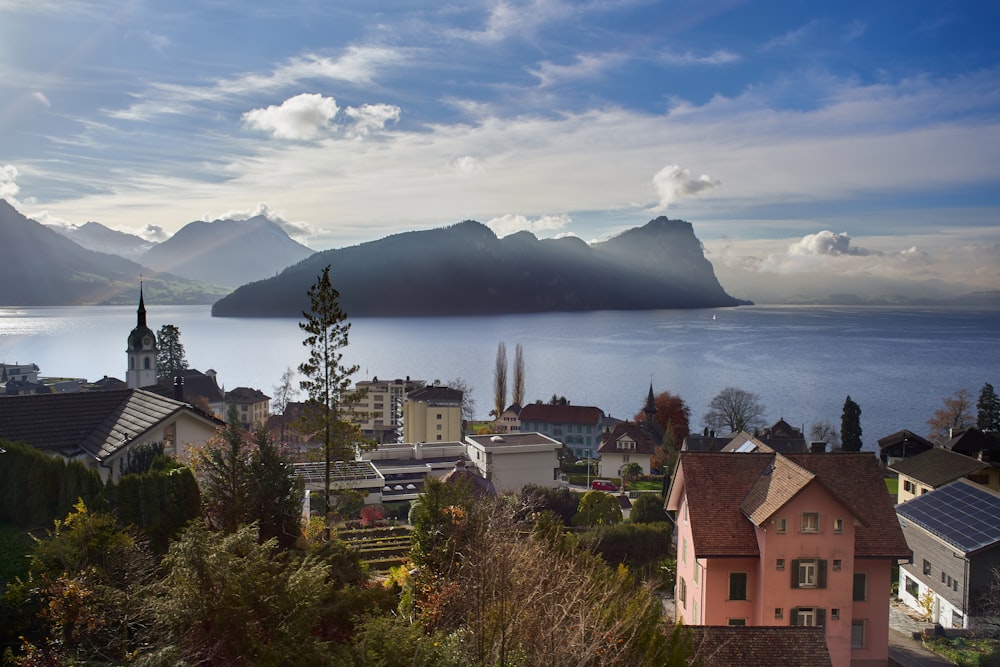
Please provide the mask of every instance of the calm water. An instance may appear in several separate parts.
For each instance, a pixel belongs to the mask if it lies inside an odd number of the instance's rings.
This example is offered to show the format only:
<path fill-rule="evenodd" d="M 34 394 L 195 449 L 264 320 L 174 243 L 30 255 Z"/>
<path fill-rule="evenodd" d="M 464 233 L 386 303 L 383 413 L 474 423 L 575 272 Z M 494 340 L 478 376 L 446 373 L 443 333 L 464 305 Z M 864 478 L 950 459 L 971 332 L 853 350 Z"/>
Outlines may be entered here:
<path fill-rule="evenodd" d="M 609 312 L 478 317 L 353 320 L 345 360 L 361 365 L 355 379 L 406 377 L 446 381 L 461 377 L 473 390 L 477 416 L 485 418 L 492 405 L 492 375 L 498 341 L 506 342 L 509 360 L 517 343 L 524 347 L 527 400 L 547 400 L 555 393 L 578 405 L 595 405 L 617 418 L 631 417 L 642 407 L 651 380 L 656 391 L 668 390 L 680 395 L 692 410 L 692 429 L 700 429 L 709 400 L 723 387 L 736 386 L 759 394 L 770 423 L 780 418 L 807 428 L 817 420 L 828 419 L 838 428 L 844 399 L 848 394 L 861 406 L 865 448 L 874 447 L 876 439 L 905 427 L 925 435 L 927 418 L 957 389 L 967 388 L 976 398 L 984 382 L 1000 385 L 1000 310 L 979 310 L 756 306 L 731 309 L 684 311 Z M 97 379 L 105 375 L 125 379 L 125 341 L 136 320 L 135 307 L 0 309 L 0 362 L 38 363 L 42 375 Z M 203 371 L 214 367 L 226 388 L 251 385 L 270 394 L 286 367 L 297 367 L 306 357 L 297 320 L 212 318 L 207 306 L 160 307 L 148 303 L 148 324 L 154 331 L 164 324 L 177 324 L 190 366 Z"/>

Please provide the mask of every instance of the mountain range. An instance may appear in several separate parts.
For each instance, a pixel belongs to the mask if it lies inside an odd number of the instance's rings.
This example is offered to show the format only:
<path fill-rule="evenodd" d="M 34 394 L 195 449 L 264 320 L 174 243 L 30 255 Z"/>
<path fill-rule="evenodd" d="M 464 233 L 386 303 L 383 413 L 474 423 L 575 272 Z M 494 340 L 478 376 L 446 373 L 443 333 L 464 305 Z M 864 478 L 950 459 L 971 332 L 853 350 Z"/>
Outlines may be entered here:
<path fill-rule="evenodd" d="M 300 317 L 309 307 L 307 291 L 327 264 L 331 267 L 331 281 L 340 294 L 340 305 L 349 316 L 428 316 L 604 310 L 635 310 L 732 306 L 748 303 L 729 296 L 719 283 L 689 222 L 661 217 L 600 243 L 589 245 L 575 237 L 541 240 L 523 231 L 499 239 L 485 224 L 469 220 L 444 228 L 403 233 L 350 247 L 319 252 L 270 278 L 244 285 L 213 305 L 213 316 Z"/>

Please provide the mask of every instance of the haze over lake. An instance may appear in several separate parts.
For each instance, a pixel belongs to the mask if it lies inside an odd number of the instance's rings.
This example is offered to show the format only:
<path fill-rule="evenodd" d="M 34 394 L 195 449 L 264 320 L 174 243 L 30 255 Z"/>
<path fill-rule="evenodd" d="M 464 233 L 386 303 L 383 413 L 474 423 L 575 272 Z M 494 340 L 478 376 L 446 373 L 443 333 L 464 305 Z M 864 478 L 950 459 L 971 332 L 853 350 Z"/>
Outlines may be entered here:
<path fill-rule="evenodd" d="M 1000 383 L 1000 311 L 930 308 L 818 307 L 757 306 L 712 310 L 611 311 L 478 317 L 353 319 L 345 361 L 361 366 L 354 379 L 410 377 L 429 381 L 463 379 L 473 390 L 477 417 L 485 419 L 493 403 L 492 378 L 498 341 L 506 342 L 510 360 L 516 343 L 524 347 L 527 401 L 564 396 L 576 405 L 595 405 L 616 418 L 630 418 L 642 407 L 649 386 L 679 394 L 692 410 L 691 429 L 700 431 L 709 400 L 727 385 L 758 393 L 770 423 L 780 418 L 804 428 L 823 418 L 839 428 L 842 405 L 848 393 L 861 406 L 864 447 L 874 449 L 877 439 L 905 427 L 925 436 L 927 419 L 958 389 L 968 389 L 976 399 L 984 382 Z M 136 320 L 136 307 L 0 308 L 0 362 L 39 364 L 41 375 L 84 378 L 125 377 L 125 341 Z M 148 324 L 156 332 L 164 323 L 179 326 L 189 365 L 203 371 L 214 368 L 223 387 L 251 386 L 271 395 L 285 368 L 295 368 L 307 357 L 297 319 L 211 318 L 208 306 L 159 306 L 147 302 Z"/>

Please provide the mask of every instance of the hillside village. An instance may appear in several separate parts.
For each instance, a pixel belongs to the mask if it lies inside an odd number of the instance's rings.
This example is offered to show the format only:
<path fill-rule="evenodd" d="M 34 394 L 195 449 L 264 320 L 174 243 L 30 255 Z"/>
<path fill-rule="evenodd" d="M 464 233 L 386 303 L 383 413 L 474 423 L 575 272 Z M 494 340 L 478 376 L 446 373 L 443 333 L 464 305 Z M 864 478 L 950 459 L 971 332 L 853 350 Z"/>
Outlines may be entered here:
<path fill-rule="evenodd" d="M 530 488 L 574 498 L 582 514 L 586 497 L 609 503 L 608 524 L 643 516 L 651 503 L 662 516 L 670 545 L 657 557 L 676 563 L 662 599 L 665 618 L 691 629 L 695 655 L 706 665 L 732 664 L 733 654 L 745 665 L 892 665 L 890 607 L 894 604 L 929 629 L 964 635 L 996 632 L 1000 609 L 1000 443 L 995 430 L 963 429 L 937 443 L 906 430 L 880 438 L 877 453 L 843 451 L 827 442 L 811 441 L 784 420 L 754 431 L 688 433 L 676 442 L 660 417 L 654 386 L 633 420 L 611 419 L 599 407 L 570 405 L 566 400 L 509 405 L 485 422 L 470 422 L 463 413 L 462 390 L 407 377 L 357 382 L 356 424 L 365 443 L 353 460 L 334 460 L 330 472 L 337 490 L 357 493 L 363 508 L 378 508 L 376 523 L 407 522 L 406 509 L 420 504 L 425 492 L 440 493 L 440 485 L 462 480 L 479 498 L 516 497 Z M 23 443 L 59 459 L 79 462 L 113 485 L 130 472 L 133 452 L 161 443 L 164 453 L 187 466 L 234 418 L 243 429 L 264 428 L 289 463 L 289 477 L 300 480 L 301 520 L 317 513 L 309 495 L 324 491 L 325 465 L 317 458 L 317 434 L 302 426 L 304 403 L 285 400 L 279 412 L 260 388 L 223 389 L 214 372 L 188 369 L 166 382 L 157 377 L 157 335 L 150 329 L 141 288 L 135 328 L 126 337 L 125 379 L 46 381 L 36 364 L 1 364 L 0 441 Z M 887 480 L 899 484 L 895 498 L 887 490 Z"/>

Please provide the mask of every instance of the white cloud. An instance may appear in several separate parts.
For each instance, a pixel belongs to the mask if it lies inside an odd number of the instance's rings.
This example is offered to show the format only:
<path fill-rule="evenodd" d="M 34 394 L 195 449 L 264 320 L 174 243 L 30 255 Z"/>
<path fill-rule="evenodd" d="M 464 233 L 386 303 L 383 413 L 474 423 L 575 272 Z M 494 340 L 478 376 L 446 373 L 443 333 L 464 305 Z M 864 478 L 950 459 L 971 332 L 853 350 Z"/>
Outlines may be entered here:
<path fill-rule="evenodd" d="M 254 209 L 231 209 L 219 215 L 215 216 L 207 213 L 203 215 L 201 219 L 206 222 L 211 222 L 215 220 L 223 220 L 244 221 L 256 217 L 261 216 L 278 225 L 290 236 L 301 239 L 315 235 L 317 231 L 308 223 L 300 221 L 291 221 L 265 203 L 260 201 Z"/>
<path fill-rule="evenodd" d="M 366 104 L 359 107 L 346 107 L 344 114 L 353 120 L 353 125 L 349 130 L 349 134 L 356 136 L 364 136 L 382 130 L 390 122 L 398 122 L 402 110 L 397 106 L 386 104 Z"/>
<path fill-rule="evenodd" d="M 816 25 L 817 21 L 810 21 L 810 22 L 796 29 L 787 32 L 768 41 L 763 47 L 764 50 L 770 50 L 794 45 L 803 42 Z"/>
<path fill-rule="evenodd" d="M 527 38 L 533 37 L 539 27 L 547 23 L 569 16 L 576 8 L 570 3 L 565 3 L 558 0 L 529 0 L 521 4 L 508 0 L 498 0 L 493 2 L 482 30 L 465 31 L 457 30 L 449 31 L 454 36 L 476 42 L 495 43 L 512 37 Z"/>
<path fill-rule="evenodd" d="M 19 172 L 15 165 L 6 164 L 0 166 L 0 199 L 4 199 L 16 205 L 17 201 L 16 197 L 20 190 L 20 188 L 16 182 Z"/>
<path fill-rule="evenodd" d="M 591 78 L 606 70 L 618 65 L 626 59 L 622 54 L 605 54 L 601 55 L 585 54 L 577 54 L 574 63 L 567 65 L 561 65 L 545 61 L 541 62 L 536 68 L 528 71 L 537 78 L 541 87 L 547 87 L 568 81 Z"/>
<path fill-rule="evenodd" d="M 167 239 L 169 236 L 162 226 L 151 224 L 150 222 L 134 233 L 147 241 L 161 242 Z"/>
<path fill-rule="evenodd" d="M 573 221 L 569 215 L 548 215 L 533 219 L 517 214 L 507 214 L 502 216 L 490 219 L 485 224 L 501 238 L 519 231 L 528 231 L 538 236 L 549 236 L 549 232 L 562 229 Z"/>
<path fill-rule="evenodd" d="M 697 55 L 690 52 L 677 53 L 668 51 L 661 54 L 658 58 L 662 63 L 673 65 L 719 65 L 737 62 L 741 60 L 741 55 L 725 49 L 720 49 L 708 55 Z"/>
<path fill-rule="evenodd" d="M 653 183 L 658 195 L 659 202 L 651 211 L 656 212 L 663 212 L 671 205 L 683 198 L 697 196 L 719 188 L 721 183 L 705 174 L 692 178 L 689 170 L 681 167 L 677 164 L 669 164 L 656 173 L 653 177 Z"/>
<path fill-rule="evenodd" d="M 39 91 L 35 91 L 31 93 L 31 96 L 43 106 L 47 108 L 51 108 L 51 103 L 47 97 L 43 92 Z"/>
<path fill-rule="evenodd" d="M 820 255 L 837 256 L 845 255 L 860 256 L 883 253 L 851 245 L 851 237 L 846 233 L 836 233 L 826 230 L 813 234 L 807 235 L 797 242 L 790 245 L 788 249 L 788 255 L 809 255 L 816 256 Z"/>
<path fill-rule="evenodd" d="M 333 98 L 313 93 L 304 93 L 288 99 L 279 106 L 269 106 L 263 109 L 255 109 L 243 114 L 244 124 L 250 128 L 265 131 L 277 138 L 305 141 L 316 138 L 322 131 L 329 128 L 339 109 Z"/>
<path fill-rule="evenodd" d="M 455 159 L 450 163 L 453 168 L 460 173 L 466 176 L 484 172 L 484 168 L 481 162 L 474 157 L 465 155 Z"/>

